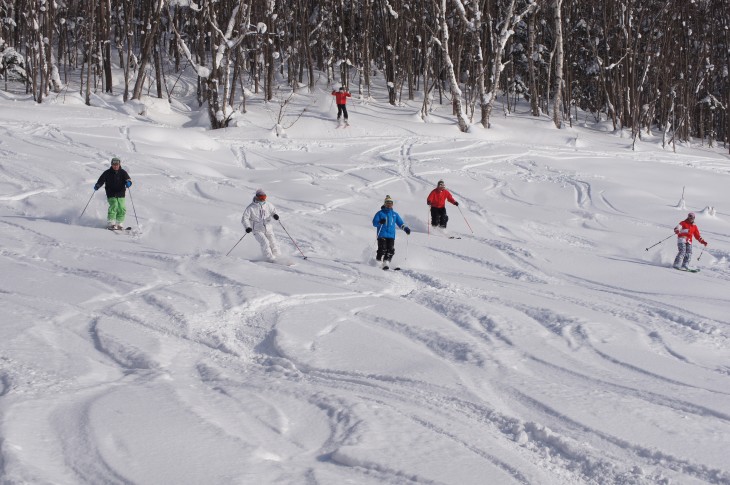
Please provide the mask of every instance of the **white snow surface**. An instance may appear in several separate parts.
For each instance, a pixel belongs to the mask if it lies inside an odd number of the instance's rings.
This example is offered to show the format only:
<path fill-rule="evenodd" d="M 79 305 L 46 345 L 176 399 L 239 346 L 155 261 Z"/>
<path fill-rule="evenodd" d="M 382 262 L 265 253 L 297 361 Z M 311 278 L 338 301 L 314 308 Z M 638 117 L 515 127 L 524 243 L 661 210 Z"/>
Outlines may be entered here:
<path fill-rule="evenodd" d="M 90 108 L 75 94 L 54 95 L 39 105 L 22 95 L 0 94 L 0 484 L 669 484 L 730 483 L 730 159 L 725 148 L 691 144 L 662 150 L 660 137 L 645 136 L 632 151 L 630 138 L 601 122 L 556 130 L 548 117 L 533 119 L 525 106 L 509 117 L 493 116 L 491 130 L 475 124 L 467 135 L 458 131 L 447 103 L 422 123 L 420 100 L 389 106 L 385 89 L 349 103 L 351 127 L 338 126 L 329 86 L 295 95 L 276 136 L 278 104 L 267 107 L 255 94 L 229 129 L 206 131 L 207 114 L 183 103 L 154 100 L 122 104 L 118 96 L 94 95 Z M 265 262 L 255 239 L 244 235 L 239 217 L 258 187 L 265 189 L 282 217 L 275 231 L 289 265 Z M 91 188 L 113 155 L 121 158 L 134 183 L 127 196 L 129 234 L 106 231 L 106 197 Z M 413 233 L 398 232 L 394 262 L 402 271 L 383 271 L 374 263 L 376 230 L 370 222 L 387 194 Z M 692 210 L 707 247 L 695 243 L 691 274 L 670 268 L 677 249 L 672 228 Z M 441 178 L 461 205 L 448 207 L 448 234 L 429 229 L 426 197 Z"/>

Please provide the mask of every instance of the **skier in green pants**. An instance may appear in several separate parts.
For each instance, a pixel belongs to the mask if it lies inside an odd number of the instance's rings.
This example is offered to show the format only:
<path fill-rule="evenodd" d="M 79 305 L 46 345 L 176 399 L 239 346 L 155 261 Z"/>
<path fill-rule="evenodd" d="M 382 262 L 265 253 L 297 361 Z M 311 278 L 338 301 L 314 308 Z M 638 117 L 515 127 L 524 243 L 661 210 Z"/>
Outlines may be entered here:
<path fill-rule="evenodd" d="M 94 187 L 95 192 L 104 185 L 109 205 L 108 214 L 108 223 L 107 228 L 112 230 L 117 229 L 122 229 L 126 213 L 125 200 L 126 189 L 133 184 L 127 172 L 121 168 L 121 162 L 119 158 L 115 157 L 111 161 L 111 167 L 102 173 Z"/>

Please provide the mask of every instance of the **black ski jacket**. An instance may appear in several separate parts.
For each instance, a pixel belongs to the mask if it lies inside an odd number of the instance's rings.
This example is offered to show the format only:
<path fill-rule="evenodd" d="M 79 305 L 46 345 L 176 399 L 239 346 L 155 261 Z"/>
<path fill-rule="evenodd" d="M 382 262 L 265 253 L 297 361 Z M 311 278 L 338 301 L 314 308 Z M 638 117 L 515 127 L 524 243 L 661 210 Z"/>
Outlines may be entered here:
<path fill-rule="evenodd" d="M 117 171 L 113 170 L 111 167 L 102 173 L 96 184 L 97 189 L 104 185 L 107 197 L 107 198 L 116 197 L 121 198 L 125 198 L 126 188 L 125 184 L 130 178 L 127 172 L 121 168 Z"/>

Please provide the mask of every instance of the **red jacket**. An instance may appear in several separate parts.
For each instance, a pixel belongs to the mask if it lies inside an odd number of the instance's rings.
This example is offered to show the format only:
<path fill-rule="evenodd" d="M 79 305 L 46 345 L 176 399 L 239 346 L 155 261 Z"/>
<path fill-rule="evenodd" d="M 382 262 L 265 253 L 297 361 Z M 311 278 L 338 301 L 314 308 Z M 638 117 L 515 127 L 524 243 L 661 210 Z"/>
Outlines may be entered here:
<path fill-rule="evenodd" d="M 352 95 L 349 92 L 345 91 L 332 91 L 332 96 L 333 94 L 336 98 L 336 104 L 340 105 L 341 103 L 342 105 L 346 104 L 346 99 Z"/>
<path fill-rule="evenodd" d="M 453 204 L 456 202 L 450 192 L 446 189 L 436 188 L 431 192 L 427 198 L 427 204 L 435 208 L 443 208 L 445 205 L 446 199 Z"/>
<path fill-rule="evenodd" d="M 678 236 L 680 240 L 683 239 L 691 245 L 693 236 L 702 244 L 706 244 L 705 240 L 700 236 L 699 230 L 697 226 L 693 224 L 688 222 L 687 220 L 682 220 L 674 230 L 674 231 Z"/>

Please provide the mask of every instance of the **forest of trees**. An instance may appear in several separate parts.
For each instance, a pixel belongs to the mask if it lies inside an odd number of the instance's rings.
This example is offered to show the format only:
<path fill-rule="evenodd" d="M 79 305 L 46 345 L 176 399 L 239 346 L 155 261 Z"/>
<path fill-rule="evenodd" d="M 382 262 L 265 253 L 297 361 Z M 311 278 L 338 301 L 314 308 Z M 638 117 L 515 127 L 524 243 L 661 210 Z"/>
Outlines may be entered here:
<path fill-rule="evenodd" d="M 74 86 L 88 100 L 92 92 L 120 94 L 126 102 L 148 93 L 161 98 L 173 98 L 171 87 L 184 68 L 198 75 L 198 102 L 207 107 L 212 128 L 226 127 L 234 110 L 245 111 L 246 89 L 271 101 L 279 89 L 297 93 L 321 81 L 344 86 L 368 99 L 372 85 L 387 86 L 389 102 L 395 106 L 403 100 L 423 99 L 422 116 L 427 116 L 434 104 L 451 104 L 455 121 L 464 132 L 475 120 L 488 129 L 494 106 L 510 111 L 521 98 L 529 101 L 534 116 L 550 116 L 557 127 L 576 121 L 579 115 L 612 122 L 615 130 L 630 130 L 634 141 L 650 131 L 662 135 L 665 146 L 695 138 L 711 146 L 719 141 L 730 147 L 730 0 L 0 0 L 0 83 L 21 82 L 39 104 L 52 93 Z M 124 73 L 123 92 L 114 93 L 112 66 Z"/>

